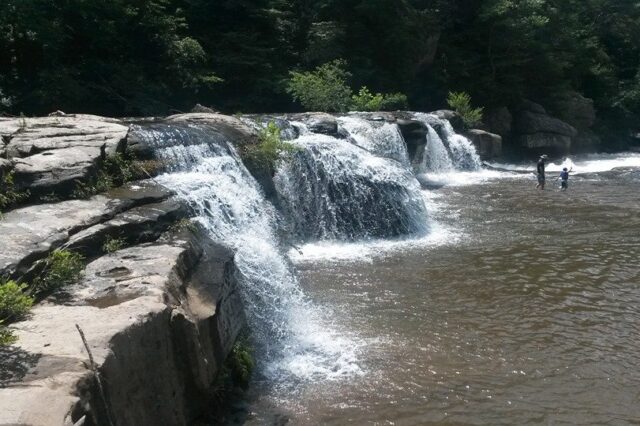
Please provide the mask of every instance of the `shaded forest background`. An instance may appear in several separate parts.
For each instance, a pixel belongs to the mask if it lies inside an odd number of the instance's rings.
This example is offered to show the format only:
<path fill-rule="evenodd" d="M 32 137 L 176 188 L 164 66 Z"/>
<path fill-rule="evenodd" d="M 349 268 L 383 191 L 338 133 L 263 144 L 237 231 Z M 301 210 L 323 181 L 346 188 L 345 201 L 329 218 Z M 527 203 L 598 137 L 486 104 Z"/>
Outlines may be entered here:
<path fill-rule="evenodd" d="M 467 91 L 478 105 L 488 108 L 514 104 L 524 97 L 553 107 L 555 100 L 571 90 L 593 99 L 598 113 L 598 133 L 626 137 L 640 129 L 640 1 L 631 0 L 3 0 L 0 4 L 0 110 L 10 114 L 44 114 L 57 110 L 118 116 L 163 114 L 190 109 L 197 102 L 228 112 L 283 112 L 301 109 L 285 91 L 291 71 L 305 71 L 338 58 L 346 60 L 353 87 L 366 86 L 376 92 L 405 92 L 413 109 L 430 110 L 443 107 L 448 90 Z"/>

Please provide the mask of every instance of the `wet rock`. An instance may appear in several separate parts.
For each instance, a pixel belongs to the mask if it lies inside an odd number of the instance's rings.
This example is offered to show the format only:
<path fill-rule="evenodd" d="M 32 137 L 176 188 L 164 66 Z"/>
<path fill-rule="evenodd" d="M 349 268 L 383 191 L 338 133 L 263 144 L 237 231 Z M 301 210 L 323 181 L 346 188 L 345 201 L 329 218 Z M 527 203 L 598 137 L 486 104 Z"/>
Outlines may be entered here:
<path fill-rule="evenodd" d="M 551 133 L 570 137 L 574 137 L 577 133 L 576 129 L 568 124 L 556 118 L 543 114 L 534 113 L 529 111 L 524 111 L 519 114 L 516 119 L 516 129 L 519 134 L 526 134 L 530 135 L 538 133 Z"/>
<path fill-rule="evenodd" d="M 547 115 L 545 110 L 539 105 L 529 101 L 524 101 L 515 117 L 514 124 L 514 128 L 515 138 L 521 147 L 533 153 L 539 153 L 548 151 L 553 154 L 562 155 L 569 153 L 571 148 L 572 138 L 576 136 L 577 130 L 568 124 L 556 118 Z"/>
<path fill-rule="evenodd" d="M 305 113 L 303 114 L 296 114 L 288 115 L 287 118 L 294 121 L 300 121 L 307 125 L 310 131 L 314 133 L 318 133 L 336 136 L 338 132 L 338 124 L 335 116 L 325 113 Z"/>
<path fill-rule="evenodd" d="M 502 136 L 477 129 L 471 129 L 464 134 L 475 146 L 482 160 L 487 160 L 502 156 Z"/>
<path fill-rule="evenodd" d="M 208 240 L 199 231 L 186 233 L 177 239 L 125 249 L 98 259 L 87 266 L 85 277 L 81 282 L 67 289 L 64 305 L 52 301 L 35 307 L 29 319 L 13 325 L 20 340 L 3 359 L 3 386 L 0 390 L 0 424 L 69 425 L 89 418 L 92 424 L 147 425 L 167 424 L 176 425 L 190 424 L 207 408 L 213 384 L 223 362 L 245 321 L 236 283 L 232 251 Z M 89 367 L 88 356 L 75 324 L 82 328 L 101 378 L 104 394 L 99 394 L 94 375 Z"/>
<path fill-rule="evenodd" d="M 407 146 L 407 150 L 410 160 L 414 161 L 421 149 L 423 150 L 426 143 L 426 138 L 428 131 L 427 127 L 421 121 L 410 119 L 398 119 L 397 123 L 399 127 Z"/>
<path fill-rule="evenodd" d="M 148 202 L 159 202 L 170 196 L 169 191 L 152 182 L 143 182 L 129 185 L 112 193 L 95 196 L 87 200 L 70 200 L 57 203 L 25 207 L 5 213 L 0 221 L 0 277 L 7 277 L 17 278 L 26 273 L 34 262 L 47 256 L 49 252 L 67 242 L 71 236 L 82 230 L 111 219 L 119 213 Z"/>
<path fill-rule="evenodd" d="M 190 123 L 210 126 L 223 134 L 236 145 L 241 145 L 249 143 L 255 143 L 257 140 L 257 132 L 253 129 L 246 125 L 243 121 L 236 117 L 214 113 L 189 113 L 170 116 L 165 119 L 165 123 Z"/>
<path fill-rule="evenodd" d="M 460 132 L 464 130 L 465 126 L 461 116 L 457 112 L 450 110 L 439 110 L 431 113 L 433 115 L 442 120 L 448 120 L 456 131 Z"/>
<path fill-rule="evenodd" d="M 212 108 L 204 106 L 198 103 L 192 108 L 191 113 L 209 113 L 216 114 L 220 113 L 220 112 Z"/>

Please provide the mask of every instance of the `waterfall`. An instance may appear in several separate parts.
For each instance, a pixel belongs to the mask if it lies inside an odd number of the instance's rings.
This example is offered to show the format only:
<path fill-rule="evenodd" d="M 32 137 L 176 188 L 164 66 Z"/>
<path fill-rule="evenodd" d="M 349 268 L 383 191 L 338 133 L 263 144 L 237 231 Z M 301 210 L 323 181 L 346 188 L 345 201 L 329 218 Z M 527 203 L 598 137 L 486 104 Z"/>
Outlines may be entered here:
<path fill-rule="evenodd" d="M 404 164 L 408 164 L 409 160 L 407 152 L 406 144 L 397 124 L 384 122 L 375 122 L 356 117 L 340 117 L 338 121 L 341 131 L 349 136 L 349 140 L 356 145 L 378 156 L 394 159 Z"/>
<path fill-rule="evenodd" d="M 448 173 L 456 171 L 476 171 L 482 169 L 482 162 L 471 141 L 465 137 L 456 133 L 448 120 L 441 119 L 433 115 L 421 113 L 415 113 L 414 118 L 422 122 L 427 126 L 428 130 L 424 157 L 419 171 L 422 172 L 437 174 Z"/>
<path fill-rule="evenodd" d="M 282 165 L 275 178 L 276 187 L 285 210 L 297 237 L 306 240 L 350 240 L 393 237 L 422 234 L 427 231 L 426 211 L 418 183 L 409 168 L 401 162 L 375 155 L 371 152 L 347 141 L 325 135 L 309 133 L 301 136 L 293 142 L 299 149 L 292 160 Z M 376 140 L 365 141 L 366 132 L 362 132 L 362 124 L 347 119 L 345 128 L 358 129 L 356 133 L 348 135 L 375 151 Z"/>
<path fill-rule="evenodd" d="M 195 211 L 197 219 L 205 228 L 213 239 L 233 248 L 248 320 L 262 372 L 271 383 L 296 382 L 290 378 L 334 377 L 357 371 L 355 360 L 355 345 L 333 330 L 327 322 L 326 313 L 309 302 L 302 292 L 292 268 L 278 247 L 276 210 L 265 198 L 259 186 L 241 162 L 233 146 L 212 128 L 196 126 L 157 126 L 137 127 L 133 131 L 155 149 L 156 156 L 175 165 L 172 171 L 157 178 L 158 182 L 173 190 Z"/>

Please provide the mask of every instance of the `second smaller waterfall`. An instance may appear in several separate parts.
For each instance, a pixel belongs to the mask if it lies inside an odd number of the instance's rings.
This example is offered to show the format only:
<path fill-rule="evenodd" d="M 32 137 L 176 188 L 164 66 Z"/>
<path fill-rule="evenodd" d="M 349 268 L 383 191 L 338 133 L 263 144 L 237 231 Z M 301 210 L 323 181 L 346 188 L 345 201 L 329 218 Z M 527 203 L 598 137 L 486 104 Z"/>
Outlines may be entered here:
<path fill-rule="evenodd" d="M 481 169 L 482 165 L 481 159 L 471 141 L 462 135 L 456 133 L 448 120 L 441 119 L 433 115 L 421 113 L 415 113 L 415 118 L 426 125 L 428 132 L 426 138 L 426 144 L 424 154 L 419 168 L 419 172 L 424 173 L 441 174 L 456 171 L 476 171 Z"/>

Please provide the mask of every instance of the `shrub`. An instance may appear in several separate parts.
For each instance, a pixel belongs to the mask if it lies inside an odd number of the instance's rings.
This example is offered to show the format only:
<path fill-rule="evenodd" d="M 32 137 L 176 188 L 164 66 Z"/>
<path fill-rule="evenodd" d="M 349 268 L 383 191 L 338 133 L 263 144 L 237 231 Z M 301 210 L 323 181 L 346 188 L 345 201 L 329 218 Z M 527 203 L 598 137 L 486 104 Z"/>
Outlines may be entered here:
<path fill-rule="evenodd" d="M 465 92 L 449 92 L 447 99 L 448 106 L 459 113 L 464 123 L 465 127 L 470 128 L 480 123 L 483 117 L 483 108 L 473 108 L 471 105 L 471 96 Z"/>
<path fill-rule="evenodd" d="M 385 94 L 380 105 L 380 110 L 385 111 L 389 111 L 404 110 L 408 108 L 408 99 L 406 95 L 402 93 L 392 93 L 390 94 Z"/>
<path fill-rule="evenodd" d="M 351 100 L 352 91 L 346 82 L 350 78 L 351 74 L 345 70 L 346 62 L 342 60 L 336 60 L 317 67 L 314 71 L 306 72 L 290 72 L 291 77 L 288 85 L 287 92 L 307 110 L 335 112 L 343 112 L 348 110 Z"/>
<path fill-rule="evenodd" d="M 17 341 L 17 337 L 13 334 L 13 332 L 3 325 L 3 323 L 0 319 L 0 346 L 6 346 L 14 343 Z"/>
<path fill-rule="evenodd" d="M 107 253 L 112 253 L 117 251 L 125 247 L 126 241 L 122 238 L 115 238 L 108 236 L 103 244 L 102 250 Z"/>
<path fill-rule="evenodd" d="M 386 111 L 406 109 L 408 105 L 408 101 L 406 95 L 400 93 L 384 94 L 380 93 L 372 94 L 366 86 L 363 86 L 357 95 L 352 95 L 352 100 L 351 109 L 358 111 Z"/>
<path fill-rule="evenodd" d="M 194 232 L 197 230 L 197 225 L 191 220 L 187 218 L 183 218 L 171 225 L 170 229 L 169 227 L 170 232 L 178 232 L 186 229 L 191 231 Z"/>
<path fill-rule="evenodd" d="M 245 145 L 241 153 L 242 157 L 248 164 L 250 168 L 264 171 L 273 174 L 278 166 L 279 161 L 287 158 L 298 149 L 295 146 L 289 143 L 281 141 L 281 129 L 273 122 L 269 122 L 267 126 L 259 133 L 259 143 L 254 145 Z"/>
<path fill-rule="evenodd" d="M 384 98 L 382 94 L 378 93 L 374 95 L 369 90 L 365 85 L 360 90 L 358 94 L 352 96 L 352 101 L 351 108 L 356 111 L 380 111 L 382 103 Z"/>
<path fill-rule="evenodd" d="M 24 284 L 18 284 L 12 280 L 0 285 L 0 321 L 12 322 L 21 319 L 30 309 L 33 303 L 33 298 L 23 292 L 28 287 Z"/>
<path fill-rule="evenodd" d="M 25 200 L 29 197 L 30 193 L 27 191 L 16 191 L 14 181 L 14 173 L 13 171 L 3 174 L 0 171 L 0 212 Z"/>
<path fill-rule="evenodd" d="M 255 367 L 255 363 L 252 349 L 246 339 L 240 339 L 234 346 L 227 360 L 227 364 L 232 379 L 234 383 L 244 388 L 248 386 L 252 371 Z"/>
<path fill-rule="evenodd" d="M 88 182 L 83 182 L 79 180 L 75 181 L 76 186 L 71 196 L 78 199 L 86 199 L 96 194 L 104 192 L 121 185 L 134 179 L 140 177 L 139 168 L 138 164 L 134 162 L 133 156 L 126 151 L 125 153 L 117 153 L 106 158 L 99 169 L 95 178 Z"/>
<path fill-rule="evenodd" d="M 83 258 L 81 255 L 65 249 L 59 249 L 52 252 L 45 261 L 45 266 L 43 270 L 42 275 L 34 280 L 33 285 L 36 292 L 41 293 L 58 289 L 73 283 L 79 279 L 84 268 Z"/>

